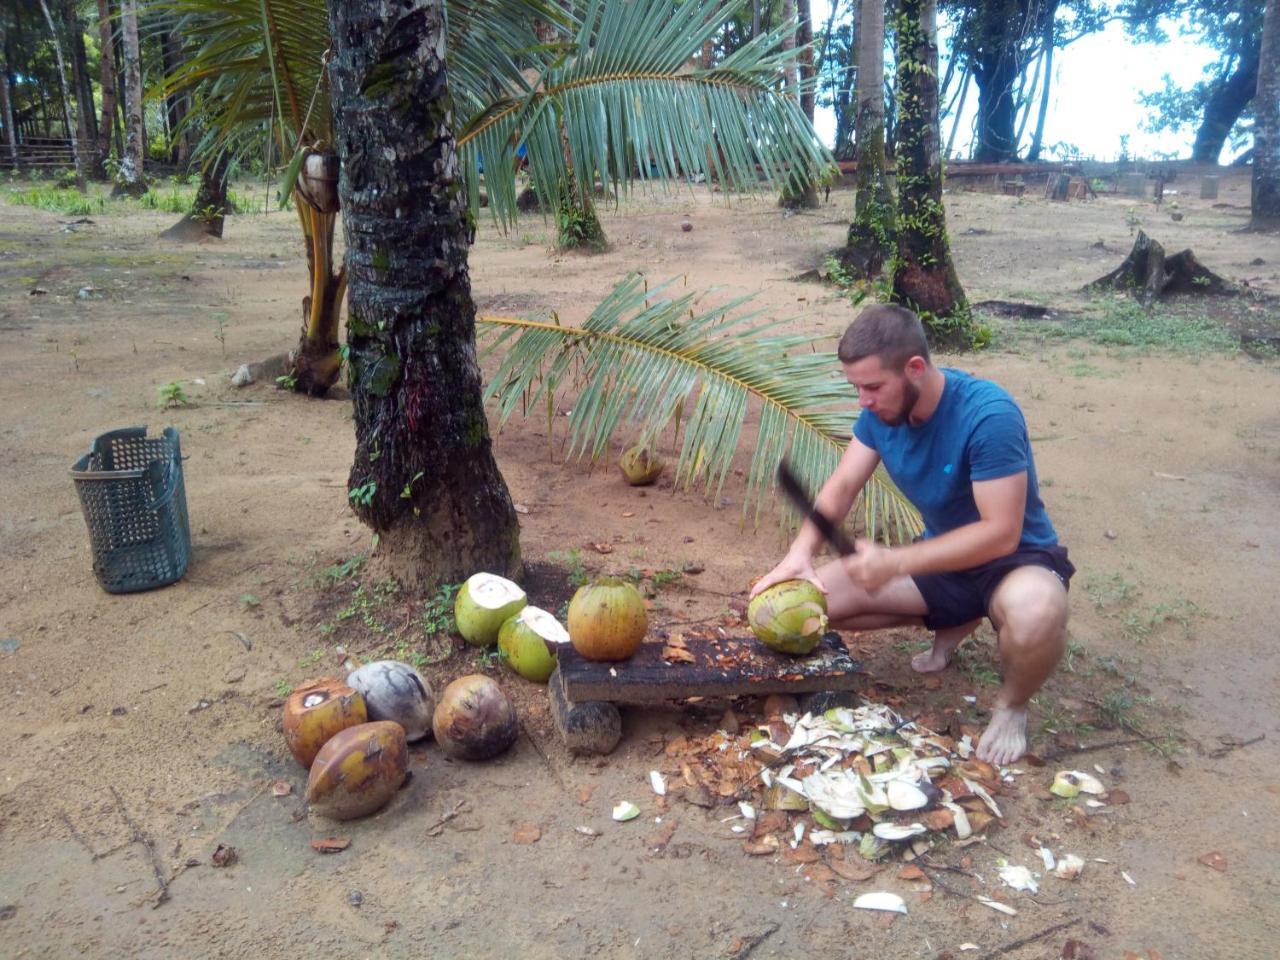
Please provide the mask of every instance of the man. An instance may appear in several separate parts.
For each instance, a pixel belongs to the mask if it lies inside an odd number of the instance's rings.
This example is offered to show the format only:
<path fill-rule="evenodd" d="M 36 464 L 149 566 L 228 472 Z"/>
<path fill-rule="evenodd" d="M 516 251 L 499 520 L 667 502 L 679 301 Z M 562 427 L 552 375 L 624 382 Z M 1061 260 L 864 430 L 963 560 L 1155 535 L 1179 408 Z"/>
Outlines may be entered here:
<path fill-rule="evenodd" d="M 813 561 L 823 542 L 816 528 L 806 521 L 784 559 L 754 586 L 752 596 L 776 582 L 806 577 L 825 590 L 831 622 L 837 628 L 860 630 L 919 624 L 935 631 L 932 649 L 911 660 L 918 673 L 945 669 L 960 642 L 975 630 L 984 614 L 996 628 L 1004 678 L 990 721 L 979 742 L 976 756 L 997 765 L 1011 764 L 1026 752 L 1027 703 L 1056 666 L 1065 646 L 1068 582 L 1074 571 L 1041 502 L 1025 421 L 1015 401 L 996 384 L 932 365 L 922 325 L 916 314 L 900 306 L 878 305 L 866 309 L 841 337 L 838 352 L 847 380 L 858 389 L 861 411 L 849 447 L 816 498 L 815 507 L 832 520 L 844 517 L 880 462 L 926 523 L 923 537 L 910 544 L 890 548 L 865 540 L 856 541 L 856 553 L 814 569 Z"/>

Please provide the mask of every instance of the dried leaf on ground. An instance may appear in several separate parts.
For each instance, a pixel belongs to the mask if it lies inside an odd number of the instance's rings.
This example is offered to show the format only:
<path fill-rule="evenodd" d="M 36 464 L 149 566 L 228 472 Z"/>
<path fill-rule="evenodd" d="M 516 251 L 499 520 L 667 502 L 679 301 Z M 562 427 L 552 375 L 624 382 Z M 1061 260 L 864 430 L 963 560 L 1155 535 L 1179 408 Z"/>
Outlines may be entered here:
<path fill-rule="evenodd" d="M 328 837 L 310 841 L 312 848 L 318 852 L 325 854 L 330 854 L 340 852 L 348 848 L 351 842 L 349 837 Z"/>
<path fill-rule="evenodd" d="M 585 805 L 589 803 L 598 784 L 588 784 L 580 786 L 577 790 L 576 795 L 578 801 L 581 805 Z"/>
<path fill-rule="evenodd" d="M 1220 872 L 1225 872 L 1227 868 L 1227 861 L 1219 851 L 1210 851 L 1201 855 L 1197 858 L 1198 862 Z"/>
<path fill-rule="evenodd" d="M 214 867 L 225 867 L 235 863 L 238 859 L 238 853 L 235 847 L 228 845 L 218 844 L 211 857 L 211 862 Z"/>
<path fill-rule="evenodd" d="M 839 876 L 846 880 L 853 882 L 864 882 L 870 879 L 879 872 L 879 867 L 859 857 L 851 856 L 839 861 L 833 860 L 828 863 L 829 867 Z"/>
<path fill-rule="evenodd" d="M 668 818 L 645 840 L 646 848 L 656 852 L 663 851 L 670 842 L 678 824 L 676 820 Z"/>
<path fill-rule="evenodd" d="M 284 781 L 275 781 L 271 787 L 271 792 L 274 797 L 282 797 L 290 794 L 293 788 L 292 785 Z"/>
<path fill-rule="evenodd" d="M 531 823 L 521 823 L 516 825 L 513 834 L 513 840 L 516 844 L 523 845 L 530 845 L 537 842 L 541 836 L 540 828 L 536 825 Z"/>
<path fill-rule="evenodd" d="M 1089 945 L 1075 938 L 1066 940 L 1061 953 L 1061 960 L 1098 960 L 1098 956 L 1095 950 Z"/>

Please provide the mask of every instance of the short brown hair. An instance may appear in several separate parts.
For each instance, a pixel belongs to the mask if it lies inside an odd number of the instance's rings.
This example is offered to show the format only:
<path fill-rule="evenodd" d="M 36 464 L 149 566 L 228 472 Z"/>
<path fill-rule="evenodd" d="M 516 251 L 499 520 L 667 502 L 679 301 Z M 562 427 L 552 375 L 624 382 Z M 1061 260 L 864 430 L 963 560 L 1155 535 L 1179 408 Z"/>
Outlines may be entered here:
<path fill-rule="evenodd" d="M 889 304 L 876 304 L 865 309 L 846 330 L 839 341 L 838 356 L 843 363 L 852 363 L 870 356 L 877 356 L 885 366 L 901 371 L 912 356 L 920 356 L 929 363 L 930 356 L 922 322 L 914 312 L 901 306 Z"/>

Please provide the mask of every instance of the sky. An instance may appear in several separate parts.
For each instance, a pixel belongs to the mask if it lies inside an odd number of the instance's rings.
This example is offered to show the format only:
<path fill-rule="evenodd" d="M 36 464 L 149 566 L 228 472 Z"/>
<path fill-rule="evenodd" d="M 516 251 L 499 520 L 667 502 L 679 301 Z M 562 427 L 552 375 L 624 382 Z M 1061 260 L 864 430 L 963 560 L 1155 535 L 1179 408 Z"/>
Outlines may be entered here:
<path fill-rule="evenodd" d="M 1060 142 L 1077 145 L 1082 155 L 1104 160 L 1115 160 L 1121 151 L 1121 136 L 1128 134 L 1128 152 L 1131 157 L 1158 158 L 1161 154 L 1189 157 L 1195 134 L 1194 128 L 1186 128 L 1179 134 L 1147 132 L 1140 127 L 1149 112 L 1137 101 L 1140 92 L 1152 92 L 1163 87 L 1162 76 L 1168 73 L 1179 86 L 1189 86 L 1202 77 L 1202 67 L 1218 58 L 1215 49 L 1169 30 L 1170 42 L 1160 46 L 1131 44 L 1121 23 L 1112 23 L 1100 33 L 1079 40 L 1064 49 L 1055 50 L 1052 87 L 1044 137 L 1045 147 Z M 968 156 L 968 143 L 977 97 L 977 87 L 971 85 L 954 150 L 959 156 Z M 830 145 L 834 135 L 835 121 L 833 111 L 819 107 L 814 122 L 819 135 Z M 826 0 L 813 0 L 814 24 L 823 25 L 830 9 Z M 944 144 L 951 131 L 952 116 L 941 122 Z M 1036 118 L 1033 113 L 1023 143 L 1029 143 Z M 1233 155 L 1229 146 L 1223 151 L 1222 162 L 1228 162 Z"/>

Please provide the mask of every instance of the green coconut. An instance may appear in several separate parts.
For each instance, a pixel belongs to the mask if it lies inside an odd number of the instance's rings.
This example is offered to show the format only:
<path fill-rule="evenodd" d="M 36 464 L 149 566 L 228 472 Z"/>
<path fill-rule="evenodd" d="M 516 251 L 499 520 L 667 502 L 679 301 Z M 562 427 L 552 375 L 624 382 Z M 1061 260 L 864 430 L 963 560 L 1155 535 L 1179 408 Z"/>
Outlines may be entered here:
<path fill-rule="evenodd" d="M 662 458 L 651 448 L 638 444 L 624 452 L 619 461 L 619 468 L 628 484 L 634 486 L 642 486 L 654 483 L 664 470 L 665 464 Z"/>
<path fill-rule="evenodd" d="M 555 646 L 570 643 L 569 633 L 551 613 L 533 606 L 527 606 L 501 626 L 498 637 L 498 647 L 506 664 L 515 672 L 529 680 L 545 684 L 556 666 Z"/>
<path fill-rule="evenodd" d="M 457 596 L 454 610 L 458 631 L 469 644 L 483 648 L 495 646 L 502 623 L 521 611 L 528 604 L 525 592 L 514 582 L 486 572 L 474 574 L 464 583 Z"/>
<path fill-rule="evenodd" d="M 766 589 L 750 601 L 747 612 L 749 625 L 755 636 L 772 649 L 789 654 L 803 655 L 812 651 L 827 630 L 826 597 L 816 585 L 806 580 L 797 579 L 783 582 Z"/>

